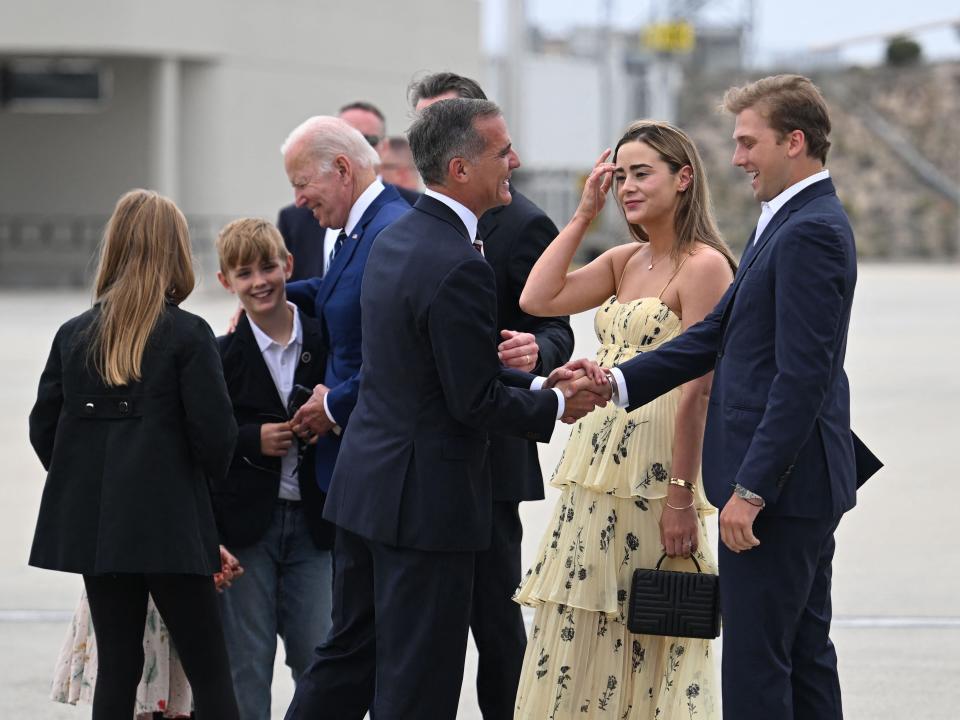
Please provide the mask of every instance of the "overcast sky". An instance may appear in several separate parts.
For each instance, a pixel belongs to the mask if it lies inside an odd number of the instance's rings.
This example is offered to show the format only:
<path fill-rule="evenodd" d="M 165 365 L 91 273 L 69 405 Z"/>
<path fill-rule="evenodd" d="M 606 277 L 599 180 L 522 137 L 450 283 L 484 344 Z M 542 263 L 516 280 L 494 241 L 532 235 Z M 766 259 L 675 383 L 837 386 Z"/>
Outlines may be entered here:
<path fill-rule="evenodd" d="M 948 20 L 960 21 L 960 4 L 955 0 L 899 0 L 880 3 L 864 0 L 805 0 L 801 3 L 789 3 L 782 0 L 755 0 L 755 52 L 760 63 L 779 55 L 802 52 L 812 47 L 865 36 L 909 29 L 926 23 Z M 575 25 L 598 24 L 607 1 L 611 4 L 614 24 L 626 28 L 639 27 L 657 16 L 671 0 L 526 0 L 528 16 L 532 22 L 552 33 L 560 34 Z M 960 57 L 960 33 L 951 26 L 918 32 L 914 35 L 929 58 Z M 505 4 L 517 0 L 482 0 L 484 16 L 484 45 L 490 52 L 502 50 L 502 29 Z M 880 61 L 884 47 L 883 40 L 848 44 L 843 54 L 844 60 L 865 64 Z M 729 21 L 740 16 L 749 3 L 743 0 L 714 0 L 705 4 L 704 16 L 719 21 Z"/>

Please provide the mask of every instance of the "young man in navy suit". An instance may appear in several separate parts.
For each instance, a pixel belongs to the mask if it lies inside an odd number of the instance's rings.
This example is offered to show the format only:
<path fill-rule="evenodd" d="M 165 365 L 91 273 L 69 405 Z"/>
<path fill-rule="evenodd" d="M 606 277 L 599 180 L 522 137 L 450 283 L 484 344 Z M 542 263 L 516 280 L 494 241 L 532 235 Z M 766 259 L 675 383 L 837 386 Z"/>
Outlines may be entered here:
<path fill-rule="evenodd" d="M 521 580 L 521 545 L 523 530 L 519 514 L 519 502 L 544 499 L 543 480 L 536 443 L 525 439 L 492 433 L 487 456 L 492 485 L 493 509 L 490 547 L 476 555 L 471 629 L 479 655 L 476 681 L 478 701 L 484 720 L 510 720 L 513 716 L 516 693 L 526 645 L 526 631 L 519 605 L 511 599 Z M 494 271 L 497 295 L 497 337 L 503 365 L 544 376 L 569 360 L 575 343 L 568 317 L 534 317 L 520 310 L 519 298 L 532 267 L 559 232 L 546 213 L 510 185 L 511 203 L 489 209 L 479 218 L 478 233 L 483 242 L 484 255 Z M 487 100 L 485 93 L 473 79 L 442 71 L 422 78 L 412 85 L 408 94 L 415 111 L 441 100 L 455 98 Z"/>
<path fill-rule="evenodd" d="M 723 620 L 723 713 L 738 720 L 839 720 L 842 714 L 836 655 L 829 633 L 831 614 L 830 582 L 835 530 L 844 512 L 855 506 L 857 486 L 880 465 L 850 430 L 849 387 L 843 366 L 856 274 L 854 235 L 824 164 L 830 144 L 828 108 L 818 89 L 805 77 L 783 74 L 727 91 L 724 107 L 736 116 L 733 163 L 745 171 L 762 209 L 757 228 L 749 240 L 733 284 L 711 314 L 655 353 L 640 356 L 609 371 L 614 402 L 633 410 L 678 384 L 715 370 L 703 445 L 703 476 L 708 499 L 721 510 L 719 563 Z"/>
<path fill-rule="evenodd" d="M 413 209 L 380 234 L 367 262 L 362 291 L 363 361 L 359 399 L 346 430 L 324 514 L 338 526 L 335 546 L 334 627 L 299 684 L 287 718 L 361 719 L 369 708 L 378 720 L 452 720 L 456 715 L 471 609 L 475 554 L 489 545 L 492 501 L 489 476 L 483 469 L 489 430 L 547 441 L 558 418 L 578 418 L 596 405 L 596 394 L 576 394 L 564 401 L 563 394 L 534 388 L 541 382 L 532 375 L 501 367 L 495 344 L 496 301 L 493 272 L 474 244 L 478 217 L 493 206 L 510 202 L 509 176 L 519 163 L 497 105 L 484 101 L 455 99 L 423 109 L 409 131 L 411 146 L 427 191 Z"/>
<path fill-rule="evenodd" d="M 283 146 L 285 168 L 294 188 L 296 205 L 309 209 L 321 226 L 342 228 L 332 252 L 332 261 L 324 277 L 288 283 L 287 295 L 304 313 L 320 321 L 327 350 L 326 368 L 323 381 L 293 418 L 295 431 L 316 436 L 316 478 L 321 490 L 328 488 L 341 443 L 341 430 L 346 428 L 357 400 L 361 362 L 361 341 L 360 290 L 368 255 L 379 233 L 411 208 L 393 188 L 384 186 L 376 177 L 377 154 L 361 134 L 340 118 L 318 116 L 307 120 L 292 132 Z"/>

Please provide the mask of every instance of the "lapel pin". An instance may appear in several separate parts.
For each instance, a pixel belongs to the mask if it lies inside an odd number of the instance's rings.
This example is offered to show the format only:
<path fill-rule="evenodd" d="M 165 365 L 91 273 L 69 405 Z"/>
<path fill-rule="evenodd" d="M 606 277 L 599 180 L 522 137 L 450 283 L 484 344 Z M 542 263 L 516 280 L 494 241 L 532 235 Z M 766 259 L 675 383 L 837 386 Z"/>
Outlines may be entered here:
<path fill-rule="evenodd" d="M 312 356 L 310 352 L 306 351 L 301 354 L 301 361 L 304 363 L 308 363 L 312 360 Z"/>
<path fill-rule="evenodd" d="M 351 236 L 353 240 L 358 238 L 358 234 L 355 233 Z"/>

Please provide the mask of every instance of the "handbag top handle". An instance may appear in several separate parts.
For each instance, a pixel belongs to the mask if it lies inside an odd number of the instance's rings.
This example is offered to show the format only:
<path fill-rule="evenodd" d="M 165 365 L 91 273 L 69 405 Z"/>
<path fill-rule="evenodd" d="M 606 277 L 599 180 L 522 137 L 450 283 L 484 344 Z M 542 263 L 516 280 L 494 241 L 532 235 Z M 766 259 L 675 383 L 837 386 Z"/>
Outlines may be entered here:
<path fill-rule="evenodd" d="M 701 568 L 695 557 L 692 553 L 688 558 L 692 561 L 696 568 L 698 573 L 702 573 Z M 656 570 L 660 570 L 661 565 L 666 558 L 667 558 L 667 554 L 664 552 L 661 556 L 655 567 Z"/>

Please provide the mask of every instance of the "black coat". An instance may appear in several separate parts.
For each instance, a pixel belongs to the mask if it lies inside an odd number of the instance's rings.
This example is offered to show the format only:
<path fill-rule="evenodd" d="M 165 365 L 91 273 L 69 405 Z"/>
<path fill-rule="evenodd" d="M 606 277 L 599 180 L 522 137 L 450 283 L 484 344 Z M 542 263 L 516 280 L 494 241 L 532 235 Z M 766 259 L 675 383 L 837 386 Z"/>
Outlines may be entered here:
<path fill-rule="evenodd" d="M 230 490 L 214 493 L 214 506 L 221 539 L 228 548 L 250 546 L 263 536 L 271 522 L 280 484 L 281 458 L 263 455 L 261 451 L 261 426 L 265 423 L 285 422 L 288 418 L 286 404 L 282 403 L 247 316 L 243 314 L 234 333 L 218 338 L 224 373 L 239 429 L 238 440 L 228 475 Z M 300 462 L 298 475 L 303 508 L 311 536 L 318 547 L 324 549 L 332 547 L 333 529 L 322 517 L 324 497 L 315 480 L 315 445 L 308 445 Z M 294 376 L 294 383 L 311 389 L 322 381 L 326 362 L 319 322 L 300 313 L 303 332 L 301 354 Z"/>
<path fill-rule="evenodd" d="M 451 209 L 431 197 L 422 197 L 412 209 L 380 233 L 366 263 L 361 296 L 363 366 L 358 401 L 343 439 L 324 515 L 342 528 L 387 545 L 424 550 L 473 551 L 489 546 L 492 501 L 489 475 L 482 469 L 491 429 L 533 440 L 548 440 L 556 422 L 557 398 L 552 391 L 527 391 L 533 375 L 501 369 L 494 341 L 496 310 L 493 270 L 473 248 L 463 223 Z"/>
<path fill-rule="evenodd" d="M 484 253 L 495 274 L 497 298 L 497 344 L 502 341 L 498 331 L 505 329 L 534 333 L 539 347 L 538 362 L 532 373 L 545 376 L 570 359 L 575 344 L 568 317 L 533 317 L 519 308 L 519 299 L 531 269 L 542 253 L 559 232 L 547 215 L 531 201 L 511 187 L 512 203 L 491 209 L 480 218 L 478 232 L 484 243 Z M 515 437 L 492 433 L 490 437 L 489 462 L 494 501 L 536 500 L 544 498 L 543 481 L 536 443 Z"/>
<path fill-rule="evenodd" d="M 211 575 L 220 570 L 217 533 L 209 490 L 224 483 L 237 432 L 213 334 L 203 319 L 168 304 L 149 339 L 143 355 L 141 380 L 122 387 L 107 387 L 88 361 L 88 330 L 99 312 L 98 306 L 63 324 L 57 334 L 39 384 L 38 397 L 30 416 L 30 440 L 47 472 L 30 560 L 32 566 L 88 574 L 123 573 L 178 573 Z"/>

